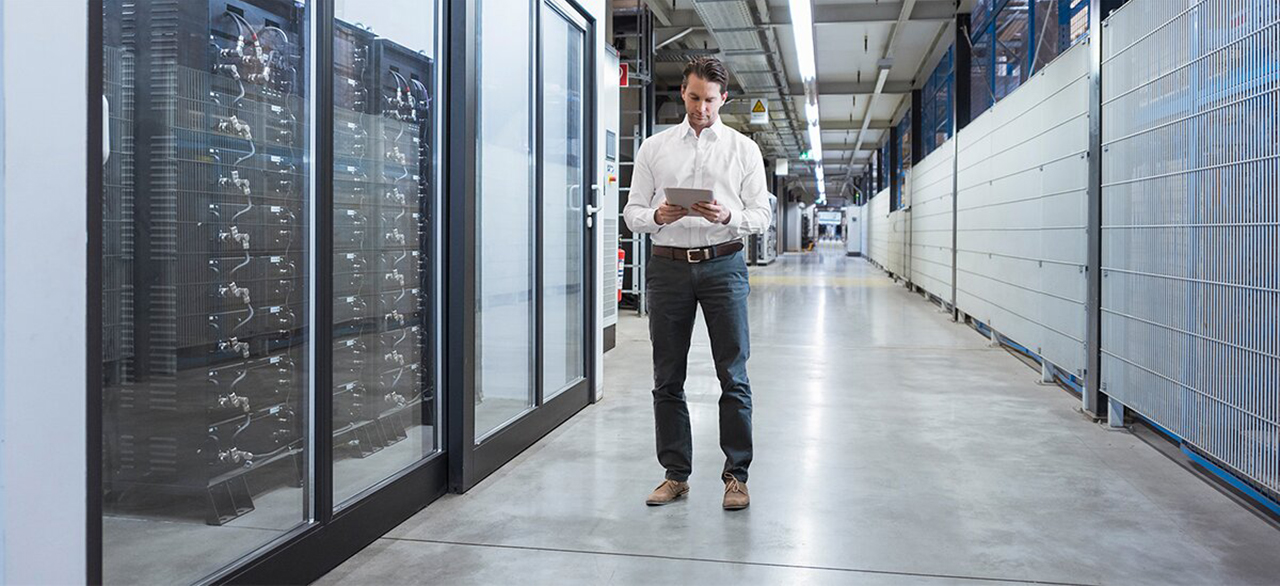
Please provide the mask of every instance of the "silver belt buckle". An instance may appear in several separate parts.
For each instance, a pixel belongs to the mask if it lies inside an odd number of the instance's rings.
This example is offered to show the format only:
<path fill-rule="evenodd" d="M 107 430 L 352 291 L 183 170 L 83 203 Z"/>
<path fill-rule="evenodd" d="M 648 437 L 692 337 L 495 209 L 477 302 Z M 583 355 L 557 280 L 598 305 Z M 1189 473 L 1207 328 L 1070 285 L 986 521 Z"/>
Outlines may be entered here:
<path fill-rule="evenodd" d="M 706 260 L 704 255 L 702 249 L 686 249 L 686 259 L 688 263 L 692 264 L 696 264 Z M 695 259 L 695 252 L 700 258 Z"/>

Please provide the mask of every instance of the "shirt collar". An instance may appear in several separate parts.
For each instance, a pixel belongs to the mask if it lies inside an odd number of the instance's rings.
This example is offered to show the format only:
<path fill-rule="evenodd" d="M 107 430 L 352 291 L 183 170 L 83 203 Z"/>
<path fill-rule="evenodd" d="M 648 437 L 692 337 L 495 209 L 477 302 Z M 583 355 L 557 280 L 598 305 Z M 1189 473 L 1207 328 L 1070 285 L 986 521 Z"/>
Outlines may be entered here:
<path fill-rule="evenodd" d="M 713 139 L 718 140 L 723 134 L 726 127 L 723 122 L 722 118 L 718 116 L 713 125 L 703 130 L 703 136 L 709 136 Z M 687 114 L 680 125 L 680 137 L 698 137 L 690 123 Z"/>

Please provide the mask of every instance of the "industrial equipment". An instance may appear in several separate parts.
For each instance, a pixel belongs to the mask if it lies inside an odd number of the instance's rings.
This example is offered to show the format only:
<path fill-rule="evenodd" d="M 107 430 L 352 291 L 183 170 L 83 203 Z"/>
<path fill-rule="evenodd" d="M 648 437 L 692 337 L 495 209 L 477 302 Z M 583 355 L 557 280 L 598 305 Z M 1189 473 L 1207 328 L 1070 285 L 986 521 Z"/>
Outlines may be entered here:
<path fill-rule="evenodd" d="M 769 202 L 771 210 L 771 223 L 763 234 L 749 236 L 750 264 L 761 266 L 772 264 L 778 257 L 779 246 L 778 246 L 780 214 L 778 198 L 770 193 Z"/>
<path fill-rule="evenodd" d="M 303 486 L 308 464 L 304 451 L 309 412 L 311 343 L 333 344 L 335 457 L 364 456 L 404 437 L 411 406 L 433 400 L 429 313 L 432 199 L 432 60 L 339 20 L 334 58 L 333 299 L 334 340 L 315 340 L 309 328 L 312 191 L 308 24 L 307 4 L 291 0 L 107 0 L 104 31 L 108 154 L 104 175 L 104 503 L 109 511 L 138 512 L 138 502 L 189 503 L 210 524 L 223 524 L 254 510 L 254 494 L 273 484 Z M 148 515 L 191 515 L 167 506 L 146 508 Z"/>
<path fill-rule="evenodd" d="M 845 225 L 844 236 L 847 256 L 859 256 L 862 254 L 863 238 L 864 238 L 861 218 L 862 206 L 850 206 L 845 209 Z"/>

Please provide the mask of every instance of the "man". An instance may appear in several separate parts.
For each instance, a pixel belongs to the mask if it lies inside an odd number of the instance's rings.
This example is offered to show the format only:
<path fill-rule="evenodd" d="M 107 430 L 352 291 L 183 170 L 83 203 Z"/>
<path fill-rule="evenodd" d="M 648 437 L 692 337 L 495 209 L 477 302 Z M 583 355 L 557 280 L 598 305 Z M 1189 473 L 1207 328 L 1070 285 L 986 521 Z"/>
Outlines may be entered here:
<path fill-rule="evenodd" d="M 629 199 L 623 214 L 632 232 L 652 234 L 654 247 L 647 278 L 655 387 L 653 391 L 658 461 L 666 469 L 666 480 L 646 499 L 649 505 L 665 505 L 687 494 L 692 466 L 692 438 L 684 388 L 691 337 L 698 305 L 702 306 L 722 395 L 719 402 L 720 443 L 727 460 L 721 477 L 725 484 L 723 507 L 728 510 L 744 509 L 750 504 L 746 484 L 752 456 L 751 392 L 746 370 L 749 351 L 747 300 L 749 287 L 741 237 L 764 232 L 771 220 L 762 155 L 756 143 L 724 125 L 718 114 L 727 97 L 727 71 L 715 58 L 699 58 L 686 65 L 681 92 L 687 116 L 681 124 L 645 140 L 637 154 Z M 663 190 L 670 187 L 711 189 L 714 201 L 695 203 L 691 209 L 666 203 Z"/>

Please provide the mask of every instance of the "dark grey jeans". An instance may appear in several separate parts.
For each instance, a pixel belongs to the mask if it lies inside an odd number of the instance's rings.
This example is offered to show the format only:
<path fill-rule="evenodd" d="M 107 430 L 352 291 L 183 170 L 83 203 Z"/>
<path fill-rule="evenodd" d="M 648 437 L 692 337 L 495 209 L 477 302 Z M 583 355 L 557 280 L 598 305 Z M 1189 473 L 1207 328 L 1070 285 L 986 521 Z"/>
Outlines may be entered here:
<path fill-rule="evenodd" d="M 722 392 L 719 402 L 720 445 L 726 457 L 724 470 L 745 483 L 752 458 L 751 393 L 746 368 L 750 350 L 747 303 L 750 288 L 743 252 L 732 255 L 695 264 L 653 256 L 650 261 L 647 276 L 655 387 L 653 391 L 658 459 L 670 480 L 687 481 L 692 469 L 692 440 L 689 414 L 684 389 L 691 338 L 697 307 L 701 304 L 710 339 L 712 353 Z"/>

